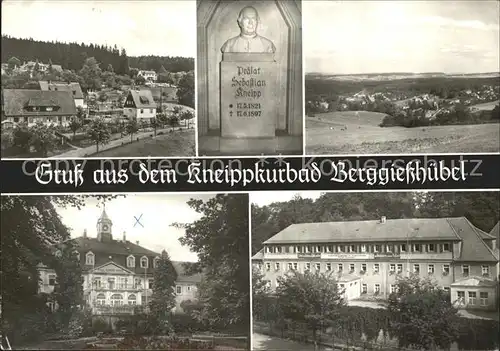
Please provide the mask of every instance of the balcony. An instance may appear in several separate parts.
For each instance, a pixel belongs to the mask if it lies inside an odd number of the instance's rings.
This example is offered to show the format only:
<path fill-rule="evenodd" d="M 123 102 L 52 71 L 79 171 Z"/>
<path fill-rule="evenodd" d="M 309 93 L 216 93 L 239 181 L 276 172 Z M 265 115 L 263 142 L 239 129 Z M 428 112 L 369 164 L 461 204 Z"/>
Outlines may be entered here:
<path fill-rule="evenodd" d="M 142 285 L 128 284 L 111 284 L 106 283 L 102 284 L 93 284 L 92 287 L 89 283 L 85 288 L 85 290 L 104 291 L 123 291 L 134 292 L 143 291 L 144 289 Z"/>
<path fill-rule="evenodd" d="M 92 311 L 94 315 L 133 315 L 139 313 L 147 312 L 147 308 L 143 306 L 139 305 L 108 305 L 92 304 Z"/>

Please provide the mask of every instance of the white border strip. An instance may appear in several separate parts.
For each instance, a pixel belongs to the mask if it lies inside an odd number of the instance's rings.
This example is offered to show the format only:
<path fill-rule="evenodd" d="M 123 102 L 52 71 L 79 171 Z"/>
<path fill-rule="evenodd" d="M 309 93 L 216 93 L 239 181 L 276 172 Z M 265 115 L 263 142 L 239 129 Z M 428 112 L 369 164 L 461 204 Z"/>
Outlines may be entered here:
<path fill-rule="evenodd" d="M 250 331 L 249 340 L 249 350 L 253 350 L 252 336 L 253 334 L 253 279 L 252 256 L 252 232 L 251 217 L 252 219 L 251 211 L 252 203 L 250 199 L 250 195 L 248 192 L 248 232 L 249 248 L 248 252 L 249 256 L 248 258 L 249 270 L 249 302 L 250 309 L 249 313 L 250 319 L 250 328 L 249 333 Z"/>

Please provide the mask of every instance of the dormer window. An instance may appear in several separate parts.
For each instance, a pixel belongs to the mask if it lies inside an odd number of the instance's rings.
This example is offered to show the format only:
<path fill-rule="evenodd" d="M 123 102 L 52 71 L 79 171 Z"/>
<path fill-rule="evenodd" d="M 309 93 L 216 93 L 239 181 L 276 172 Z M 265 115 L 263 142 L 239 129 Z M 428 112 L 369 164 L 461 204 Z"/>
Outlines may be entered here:
<path fill-rule="evenodd" d="M 86 255 L 86 265 L 94 265 L 95 263 L 95 256 L 92 252 L 88 252 Z"/>
<path fill-rule="evenodd" d="M 148 268 L 148 258 L 145 256 L 143 256 L 140 261 L 141 268 Z"/>
<path fill-rule="evenodd" d="M 153 262 L 154 269 L 155 267 L 156 269 L 159 265 L 160 259 L 159 257 L 156 257 Z"/>
<path fill-rule="evenodd" d="M 131 255 L 127 257 L 127 267 L 131 268 L 135 268 L 135 257 L 132 255 Z"/>

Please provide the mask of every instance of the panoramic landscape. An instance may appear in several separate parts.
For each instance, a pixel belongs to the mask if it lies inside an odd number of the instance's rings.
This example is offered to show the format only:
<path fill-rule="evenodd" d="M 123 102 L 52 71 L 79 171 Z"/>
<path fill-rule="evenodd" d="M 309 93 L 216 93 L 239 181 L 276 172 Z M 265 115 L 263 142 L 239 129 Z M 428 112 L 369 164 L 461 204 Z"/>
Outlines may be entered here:
<path fill-rule="evenodd" d="M 177 2 L 171 1 L 153 9 L 152 3 L 138 3 L 120 8 L 118 3 L 107 3 L 100 6 L 82 3 L 32 4 L 13 2 L 2 3 L 2 15 L 1 62 L 2 114 L 1 157 L 81 157 L 184 156 L 195 156 L 194 64 L 195 38 L 194 30 L 195 12 L 194 2 Z M 47 13 L 58 11 L 66 18 L 72 18 L 79 23 L 68 25 L 72 30 L 60 31 L 57 26 L 47 27 L 40 13 Z M 150 9 L 156 13 L 163 28 L 154 35 L 144 30 L 151 19 L 140 14 Z M 124 25 L 126 29 L 120 32 L 111 29 L 105 38 L 95 27 L 95 23 L 107 25 L 111 22 Z M 194 24 L 180 27 L 163 21 L 161 16 L 167 12 Z M 32 19 L 30 26 L 19 26 L 19 12 Z M 44 26 L 45 31 L 38 31 L 38 26 Z"/>
<path fill-rule="evenodd" d="M 455 9 L 450 2 L 435 2 L 382 4 L 377 2 L 361 9 L 359 4 L 311 4 L 304 7 L 304 17 L 317 16 L 311 30 L 303 35 L 312 43 L 306 51 L 305 103 L 306 119 L 306 149 L 308 154 L 355 153 L 419 153 L 498 152 L 500 148 L 500 91 L 498 2 L 484 2 L 475 8 L 471 2 L 462 2 Z M 315 40 L 319 30 L 327 26 L 321 14 L 331 11 L 339 21 L 329 20 L 332 30 L 349 33 L 350 43 L 344 38 L 337 38 L 320 47 L 321 41 Z M 358 31 L 340 17 L 361 17 L 370 27 L 370 32 Z M 389 14 L 397 14 L 399 19 L 388 18 Z"/>

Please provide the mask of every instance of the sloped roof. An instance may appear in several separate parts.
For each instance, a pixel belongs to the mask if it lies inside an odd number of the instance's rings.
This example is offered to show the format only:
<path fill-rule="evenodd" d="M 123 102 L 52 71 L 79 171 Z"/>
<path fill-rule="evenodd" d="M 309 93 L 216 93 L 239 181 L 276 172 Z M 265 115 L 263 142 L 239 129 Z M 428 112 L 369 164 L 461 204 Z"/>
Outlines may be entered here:
<path fill-rule="evenodd" d="M 500 238 L 500 221 L 499 221 L 490 232 L 490 235 L 497 239 L 497 245 Z"/>
<path fill-rule="evenodd" d="M 54 91 L 69 91 L 72 95 L 74 99 L 82 99 L 84 98 L 82 90 L 80 84 L 76 82 L 65 83 L 65 82 L 44 81 L 40 81 L 39 84 L 41 90 L 45 91 L 49 90 Z"/>
<path fill-rule="evenodd" d="M 152 95 L 155 100 L 163 100 L 164 102 L 171 101 L 176 101 L 177 99 L 177 88 L 173 87 L 151 87 L 149 90 L 151 91 Z"/>
<path fill-rule="evenodd" d="M 201 282 L 203 275 L 202 273 L 199 273 L 191 275 L 187 275 L 186 273 L 185 264 L 189 264 L 188 262 L 176 261 L 172 261 L 172 263 L 178 275 L 177 282 L 193 283 L 197 283 Z"/>
<path fill-rule="evenodd" d="M 155 103 L 152 95 L 150 90 L 139 90 L 141 91 L 134 90 L 130 90 L 129 93 L 132 97 L 135 105 L 138 108 L 156 108 L 156 103 Z"/>
<path fill-rule="evenodd" d="M 283 230 L 263 243 L 265 244 L 292 243 L 311 243 L 356 242 L 398 241 L 405 240 L 409 237 L 413 240 L 417 239 L 428 240 L 460 240 L 454 230 L 454 222 L 462 219 L 446 218 L 436 218 L 434 219 L 387 219 L 384 224 L 379 220 L 309 223 L 293 224 Z"/>
<path fill-rule="evenodd" d="M 49 114 L 54 116 L 57 115 L 76 115 L 76 108 L 74 100 L 71 94 L 67 91 L 50 91 L 23 89 L 4 89 L 2 98 L 3 110 L 6 116 L 32 116 L 45 115 Z M 25 106 L 54 106 L 54 104 L 59 107 L 59 111 L 43 112 L 26 111 Z"/>
<path fill-rule="evenodd" d="M 468 277 L 461 280 L 459 280 L 451 284 L 452 287 L 472 286 L 477 287 L 475 286 L 488 287 L 495 287 L 497 283 L 497 282 L 491 279 L 485 278 L 484 277 L 472 276 L 473 277 Z"/>
<path fill-rule="evenodd" d="M 462 240 L 462 247 L 461 254 L 457 261 L 473 261 L 494 262 L 498 260 L 498 258 L 494 251 L 483 241 L 481 231 L 470 223 L 464 216 L 463 220 L 459 222 L 457 221 L 456 231 Z"/>
<path fill-rule="evenodd" d="M 262 260 L 264 258 L 263 249 L 260 250 L 260 251 L 255 254 L 252 258 L 252 260 Z"/>

